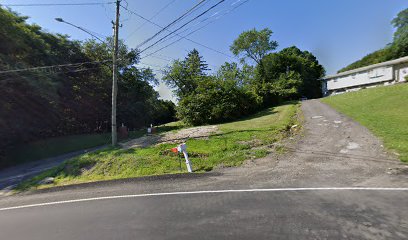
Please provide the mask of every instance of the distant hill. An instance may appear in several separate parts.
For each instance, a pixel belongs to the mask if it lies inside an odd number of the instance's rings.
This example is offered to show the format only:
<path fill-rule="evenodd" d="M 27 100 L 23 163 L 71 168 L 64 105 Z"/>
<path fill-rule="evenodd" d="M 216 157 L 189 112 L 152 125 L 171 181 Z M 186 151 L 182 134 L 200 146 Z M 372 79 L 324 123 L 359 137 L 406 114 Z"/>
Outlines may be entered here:
<path fill-rule="evenodd" d="M 339 70 L 338 73 L 339 73 L 355 69 L 366 66 L 396 59 L 403 57 L 408 55 L 406 52 L 398 52 L 396 47 L 393 45 L 389 46 L 386 46 L 388 47 L 376 51 L 367 55 L 361 59 Z"/>
<path fill-rule="evenodd" d="M 405 9 L 398 14 L 397 17 L 392 20 L 392 24 L 396 30 L 394 34 L 394 38 L 392 43 L 388 44 L 385 48 L 381 49 L 367 55 L 361 59 L 339 70 L 338 73 L 362 67 L 374 64 L 391 60 L 403 57 L 408 56 L 408 9 Z"/>

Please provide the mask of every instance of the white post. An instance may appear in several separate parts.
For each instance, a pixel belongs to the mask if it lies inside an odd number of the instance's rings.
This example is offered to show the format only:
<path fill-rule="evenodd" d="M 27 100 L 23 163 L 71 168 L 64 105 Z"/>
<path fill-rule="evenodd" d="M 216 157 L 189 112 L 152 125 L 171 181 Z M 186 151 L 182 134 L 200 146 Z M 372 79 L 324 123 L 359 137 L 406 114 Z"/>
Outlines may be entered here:
<path fill-rule="evenodd" d="M 185 157 L 187 169 L 189 173 L 192 173 L 192 168 L 189 160 L 187 150 L 186 152 L 187 147 L 185 143 L 182 144 L 178 146 L 178 151 L 183 153 L 184 157 Z"/>

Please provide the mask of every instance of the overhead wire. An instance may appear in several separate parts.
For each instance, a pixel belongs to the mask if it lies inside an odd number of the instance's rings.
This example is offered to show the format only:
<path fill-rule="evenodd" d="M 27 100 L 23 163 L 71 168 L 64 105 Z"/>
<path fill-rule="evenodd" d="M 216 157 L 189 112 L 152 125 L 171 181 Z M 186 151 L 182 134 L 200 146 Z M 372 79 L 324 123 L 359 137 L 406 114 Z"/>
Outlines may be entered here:
<path fill-rule="evenodd" d="M 162 29 L 164 29 L 164 27 L 150 20 L 135 12 L 129 9 L 124 9 L 126 10 L 132 14 L 133 14 L 141 18 L 142 19 L 143 19 L 147 22 L 151 23 L 151 24 L 156 26 Z M 169 40 L 175 37 L 176 36 L 178 36 L 183 37 L 180 34 L 180 33 L 174 33 L 176 34 L 167 39 L 168 40 Z M 184 30 L 181 33 L 182 33 L 189 30 L 190 29 L 192 28 L 188 28 Z M 208 18 L 205 19 L 200 22 L 200 23 L 208 19 Z M 171 32 L 169 29 L 166 29 L 166 31 Z M 185 39 L 191 41 L 193 40 L 187 39 Z M 194 26 L 196 26 L 195 24 Z"/>
<path fill-rule="evenodd" d="M 235 57 L 230 55 L 210 47 L 200 43 L 191 39 L 187 38 L 187 36 L 191 35 L 196 32 L 204 28 L 210 24 L 214 22 L 224 16 L 232 12 L 236 9 L 238 8 L 249 1 L 250 0 L 246 0 L 241 3 L 218 17 L 214 20 L 195 30 L 186 35 L 182 36 L 177 34 L 180 38 L 161 48 L 157 50 L 142 57 L 140 58 L 142 59 L 151 56 L 164 49 L 178 42 L 183 39 L 185 39 L 196 44 L 201 46 L 218 53 L 231 58 L 237 58 Z"/>
<path fill-rule="evenodd" d="M 194 21 L 205 14 L 213 9 L 226 0 L 220 0 L 220 1 L 213 5 L 209 8 L 203 12 L 187 22 L 182 25 L 176 29 L 172 31 L 168 34 L 158 40 L 152 44 L 140 51 L 140 53 L 142 53 L 148 49 L 149 49 L 162 41 L 169 36 L 173 34 L 184 27 L 190 23 Z"/>
<path fill-rule="evenodd" d="M 177 0 L 173 0 L 171 1 L 163 7 L 151 17 L 150 18 L 145 20 L 146 21 L 141 24 L 124 39 L 126 39 L 130 38 L 130 37 L 145 25 L 148 21 L 148 20 L 150 21 L 156 17 L 162 12 L 166 9 Z"/>
<path fill-rule="evenodd" d="M 94 5 L 102 5 L 113 4 L 116 2 L 107 2 L 101 3 L 103 2 L 88 2 L 84 3 L 42 3 L 24 4 L 0 4 L 1 6 L 12 7 L 32 7 L 49 6 L 75 6 Z"/>
<path fill-rule="evenodd" d="M 164 31 L 181 20 L 186 16 L 189 14 L 196 8 L 206 1 L 208 0 L 202 0 L 196 4 L 191 8 L 189 9 L 183 14 L 164 27 L 159 31 L 155 33 L 155 34 L 144 41 L 137 46 L 136 48 L 138 48 L 142 46 L 152 40 Z M 127 10 L 128 8 L 121 5 L 121 7 Z"/>
<path fill-rule="evenodd" d="M 99 63 L 105 63 L 113 60 L 105 60 L 103 61 L 99 61 L 85 62 L 77 63 L 63 64 L 46 66 L 36 67 L 21 69 L 17 69 L 0 71 L 0 74 L 8 73 L 12 73 L 26 71 L 42 70 L 52 68 L 68 67 L 69 66 L 79 67 L 84 64 Z M 87 3 L 59 4 L 21 4 L 23 5 L 38 6 L 59 5 L 100 5 L 111 4 L 115 2 L 109 2 L 103 3 L 99 2 L 97 3 Z M 203 15 L 221 3 L 226 0 L 222 0 L 193 19 L 186 24 L 176 30 L 170 33 L 173 33 L 194 20 Z M 202 0 L 192 8 L 184 14 L 183 13 L 182 17 L 186 16 L 188 12 L 189 12 L 200 4 L 206 0 Z M 196 44 L 210 49 L 211 48 L 195 41 L 189 40 Z M 139 15 L 134 12 L 128 9 L 127 6 L 120 6 L 123 8 L 136 15 Z M 162 28 L 162 31 L 167 30 L 166 27 L 159 27 Z M 148 19 L 145 20 L 156 25 L 158 25 L 152 22 Z M 222 52 L 212 49 L 214 51 L 224 54 Z M 166 5 L 167 6 L 174 2 L 175 0 Z M 166 61 L 170 61 L 171 60 L 161 58 Z M 149 54 L 151 57 L 154 53 Z M 75 70 L 78 71 L 86 71 L 84 70 Z M 86 31 L 91 32 L 90 29 Z M 100 41 L 105 42 L 100 39 L 98 38 Z M 145 18 L 140 15 L 139 17 Z M 160 66 L 155 65 L 159 68 Z M 17 5 L 16 3 L 12 5 Z M 171 24 L 166 25 L 170 26 Z M 180 19 L 181 17 L 177 18 Z M 103 36 L 102 34 L 99 35 Z M 143 57 L 149 57 L 145 56 Z M 149 64 L 144 64 L 147 65 Z"/>
<path fill-rule="evenodd" d="M 230 55 L 203 44 L 188 38 L 185 36 L 180 35 L 179 33 L 176 33 L 174 34 L 182 38 L 193 43 L 201 46 L 218 53 L 228 57 L 231 58 L 236 58 Z M 134 11 L 130 10 L 132 9 L 125 8 L 124 9 L 133 14 L 139 17 L 156 26 L 169 32 L 171 32 L 170 30 L 166 29 L 164 29 L 164 27 L 148 19 Z M 238 6 L 234 7 L 235 8 L 222 15 L 221 17 L 231 12 L 235 9 L 242 5 L 244 3 L 249 1 L 250 0 L 246 0 L 246 1 L 242 3 Z M 157 51 L 151 54 L 147 54 L 149 55 L 144 57 L 146 57 L 150 56 L 165 48 L 175 43 L 176 42 L 173 43 L 168 45 L 168 46 L 164 47 Z M 210 18 L 211 17 L 204 19 L 202 22 Z M 175 41 L 177 42 L 181 40 L 182 39 Z M 191 35 L 193 33 L 191 33 L 187 35 Z M 173 37 L 171 37 L 167 39 L 171 39 Z M 204 27 L 200 28 L 201 29 Z M 188 30 L 190 29 L 185 29 Z"/>
<path fill-rule="evenodd" d="M 59 68 L 64 67 L 75 66 L 79 67 L 84 65 L 85 64 L 100 64 L 108 62 L 110 62 L 113 60 L 104 60 L 100 61 L 91 61 L 75 63 L 64 64 L 52 65 L 36 67 L 26 68 L 18 69 L 6 70 L 0 71 L 0 74 L 14 73 L 17 72 L 30 71 L 41 70 L 53 68 Z"/>

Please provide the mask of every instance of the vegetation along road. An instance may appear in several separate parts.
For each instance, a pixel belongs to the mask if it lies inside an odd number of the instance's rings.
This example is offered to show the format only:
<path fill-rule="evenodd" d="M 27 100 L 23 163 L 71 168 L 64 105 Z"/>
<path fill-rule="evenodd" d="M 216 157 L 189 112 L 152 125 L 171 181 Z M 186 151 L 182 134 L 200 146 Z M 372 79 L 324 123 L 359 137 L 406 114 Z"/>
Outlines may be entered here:
<path fill-rule="evenodd" d="M 29 194 L 11 196 L 0 200 L 0 230 L 9 239 L 32 239 L 55 238 L 64 239 L 85 236 L 89 239 L 133 238 L 155 239 L 165 235 L 169 239 L 188 239 L 193 235 L 198 239 L 221 237 L 228 239 L 238 239 L 270 237 L 314 239 L 406 239 L 408 235 L 408 218 L 405 214 L 408 210 L 405 200 L 408 196 L 407 167 L 385 151 L 380 140 L 375 137 L 364 127 L 317 100 L 303 101 L 304 134 L 282 142 L 287 151 L 284 155 L 273 152 L 262 158 L 245 161 L 241 167 L 218 168 L 209 173 L 188 175 L 174 175 L 141 179 L 134 179 L 86 184 L 43 190 Z M 16 232 L 12 226 L 18 222 L 20 227 Z"/>
<path fill-rule="evenodd" d="M 401 0 L 364 3 L 360 1 L 319 1 L 303 1 L 296 9 L 290 1 L 211 0 L 189 1 L 154 1 L 123 1 L 73 2 L 60 0 L 55 3 L 15 3 L 5 0 L 0 6 L 0 238 L 5 239 L 350 239 L 408 239 L 408 84 L 399 84 L 408 81 L 408 10 Z M 392 39 L 386 33 L 393 33 L 392 42 L 338 71 L 355 70 L 341 75 L 327 76 L 343 65 Z M 181 143 L 186 144 L 193 171 L 186 172 L 183 156 L 173 149 Z M 331 18 L 333 9 L 355 9 Z M 210 26 L 215 20 L 234 16 L 234 18 Z M 152 134 L 146 135 L 146 127 L 156 125 Z M 399 10 L 387 30 L 386 21 Z M 110 28 L 115 14 L 113 38 Z M 327 93 L 345 93 L 323 98 Z M 392 86 L 373 88 L 375 84 Z M 235 24 L 243 19 L 245 24 Z"/>

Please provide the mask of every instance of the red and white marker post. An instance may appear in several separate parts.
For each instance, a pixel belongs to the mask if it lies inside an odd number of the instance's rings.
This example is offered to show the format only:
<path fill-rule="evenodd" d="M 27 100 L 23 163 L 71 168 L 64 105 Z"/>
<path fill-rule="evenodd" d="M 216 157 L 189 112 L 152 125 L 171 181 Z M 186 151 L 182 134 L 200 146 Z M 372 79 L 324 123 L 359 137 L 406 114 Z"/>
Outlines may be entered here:
<path fill-rule="evenodd" d="M 187 168 L 188 172 L 190 173 L 194 172 L 192 171 L 192 167 L 188 157 L 187 148 L 186 144 L 184 143 L 182 144 L 181 144 L 176 148 L 171 149 L 174 153 L 177 148 L 178 153 L 179 152 L 182 152 L 186 161 L 185 161 Z"/>

